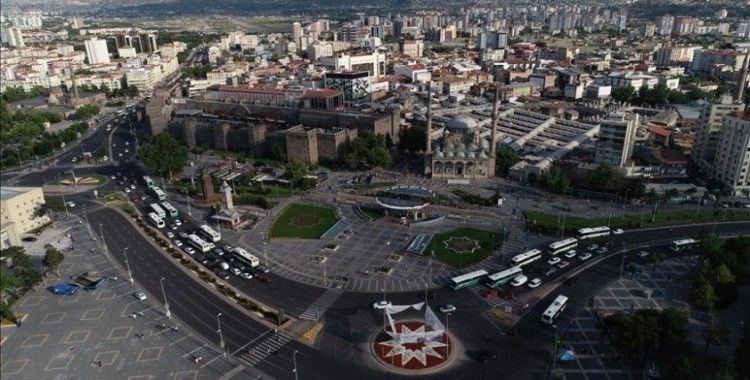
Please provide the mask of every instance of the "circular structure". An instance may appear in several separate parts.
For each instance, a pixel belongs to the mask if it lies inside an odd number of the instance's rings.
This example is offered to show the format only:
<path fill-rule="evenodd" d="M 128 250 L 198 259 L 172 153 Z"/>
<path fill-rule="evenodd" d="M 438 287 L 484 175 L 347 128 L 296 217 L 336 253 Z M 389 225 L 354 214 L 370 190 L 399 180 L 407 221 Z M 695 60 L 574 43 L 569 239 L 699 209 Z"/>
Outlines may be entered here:
<path fill-rule="evenodd" d="M 474 130 L 477 126 L 477 121 L 469 115 L 463 114 L 462 115 L 458 115 L 453 118 L 446 123 L 447 128 L 457 130 Z"/>
<path fill-rule="evenodd" d="M 433 371 L 444 367 L 450 359 L 453 342 L 446 333 L 439 333 L 431 339 L 400 339 L 399 336 L 415 336 L 433 331 L 424 321 L 408 320 L 393 322 L 396 329 L 395 334 L 389 326 L 377 333 L 371 347 L 373 353 L 380 364 L 386 367 L 397 371 L 401 374 L 408 374 L 413 371 L 415 375 L 427 371 Z"/>
<path fill-rule="evenodd" d="M 269 238 L 318 239 L 340 220 L 332 208 L 293 203 L 285 208 L 276 218 L 269 231 Z"/>
<path fill-rule="evenodd" d="M 434 193 L 428 189 L 416 186 L 394 186 L 379 193 L 376 197 L 376 203 L 385 209 L 400 212 L 410 212 L 422 210 L 430 204 L 430 200 L 434 198 Z"/>

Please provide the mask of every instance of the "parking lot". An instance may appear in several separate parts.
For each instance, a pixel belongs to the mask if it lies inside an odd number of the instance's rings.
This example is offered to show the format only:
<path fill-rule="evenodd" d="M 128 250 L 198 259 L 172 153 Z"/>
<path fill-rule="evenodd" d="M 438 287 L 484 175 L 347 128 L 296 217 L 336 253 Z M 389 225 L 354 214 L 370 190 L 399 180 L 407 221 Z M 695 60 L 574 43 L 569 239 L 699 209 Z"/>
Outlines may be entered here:
<path fill-rule="evenodd" d="M 149 296 L 143 301 L 133 295 L 141 290 L 124 279 L 128 277 L 101 250 L 101 241 L 93 239 L 88 230 L 74 215 L 59 223 L 56 227 L 70 232 L 75 250 L 66 253 L 66 258 L 59 268 L 60 278 L 50 274 L 36 292 L 32 290 L 19 300 L 15 307 L 17 313 L 27 313 L 28 317 L 20 327 L 2 329 L 7 339 L 2 348 L 2 371 L 4 379 L 53 378 L 64 376 L 71 378 L 100 378 L 109 377 L 133 379 L 161 378 L 176 379 L 217 378 L 237 367 L 237 363 L 230 357 L 224 359 L 213 347 L 176 320 L 166 318 L 158 301 Z M 73 295 L 55 295 L 45 289 L 51 285 L 68 282 L 87 271 L 96 271 L 110 279 L 96 291 L 79 290 Z"/>

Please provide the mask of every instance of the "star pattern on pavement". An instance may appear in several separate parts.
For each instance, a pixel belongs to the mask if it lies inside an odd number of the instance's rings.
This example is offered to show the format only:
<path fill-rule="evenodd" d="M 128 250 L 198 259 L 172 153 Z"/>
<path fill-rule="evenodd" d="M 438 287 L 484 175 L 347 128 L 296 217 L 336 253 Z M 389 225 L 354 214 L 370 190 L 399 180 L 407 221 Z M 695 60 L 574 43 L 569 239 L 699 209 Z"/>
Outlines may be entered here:
<path fill-rule="evenodd" d="M 387 332 L 392 339 L 379 343 L 391 348 L 389 352 L 385 354 L 386 358 L 394 357 L 400 355 L 403 367 L 413 359 L 419 361 L 423 366 L 427 366 L 427 357 L 430 356 L 440 359 L 444 359 L 442 355 L 435 350 L 435 348 L 447 347 L 447 344 L 439 341 L 431 341 L 416 343 L 407 343 L 411 346 L 419 345 L 419 348 L 409 348 L 399 339 L 399 335 L 403 334 L 420 333 L 425 333 L 425 326 L 422 325 L 414 330 L 405 325 L 401 325 L 401 332 Z"/>

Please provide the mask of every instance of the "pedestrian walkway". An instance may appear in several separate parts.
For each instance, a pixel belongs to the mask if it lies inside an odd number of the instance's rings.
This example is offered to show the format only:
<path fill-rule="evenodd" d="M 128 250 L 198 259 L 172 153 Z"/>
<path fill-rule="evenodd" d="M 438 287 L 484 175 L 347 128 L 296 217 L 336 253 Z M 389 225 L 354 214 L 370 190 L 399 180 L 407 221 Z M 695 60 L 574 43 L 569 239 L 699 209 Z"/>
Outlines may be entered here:
<path fill-rule="evenodd" d="M 324 293 L 307 308 L 300 316 L 301 319 L 313 321 L 318 321 L 323 315 L 338 299 L 343 293 L 340 289 L 329 289 Z"/>
<path fill-rule="evenodd" d="M 256 345 L 250 348 L 241 355 L 241 360 L 253 366 L 260 364 L 263 360 L 272 354 L 275 354 L 293 338 L 281 332 L 276 333 L 271 335 Z"/>
<path fill-rule="evenodd" d="M 489 290 L 485 286 L 477 285 L 472 287 L 468 288 L 469 291 L 477 296 L 483 300 L 484 302 L 493 307 L 505 310 L 506 306 L 512 306 L 512 303 L 502 298 L 498 297 L 485 297 L 484 293 Z"/>

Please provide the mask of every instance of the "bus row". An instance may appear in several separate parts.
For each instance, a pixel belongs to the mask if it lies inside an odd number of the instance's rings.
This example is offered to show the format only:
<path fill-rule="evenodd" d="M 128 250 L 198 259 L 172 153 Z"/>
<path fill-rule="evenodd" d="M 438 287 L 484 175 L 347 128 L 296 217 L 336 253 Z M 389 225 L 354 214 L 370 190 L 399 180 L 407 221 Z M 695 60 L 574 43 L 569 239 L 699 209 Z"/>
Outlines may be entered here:
<path fill-rule="evenodd" d="M 481 281 L 485 279 L 485 284 L 489 287 L 494 289 L 513 281 L 516 280 L 518 284 L 514 286 L 519 286 L 525 283 L 525 276 L 523 275 L 522 268 L 518 266 L 513 266 L 498 272 L 490 275 L 486 270 L 482 269 L 478 270 L 455 277 L 451 279 L 451 287 L 456 290 L 476 285 Z"/>

